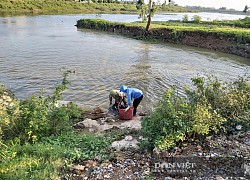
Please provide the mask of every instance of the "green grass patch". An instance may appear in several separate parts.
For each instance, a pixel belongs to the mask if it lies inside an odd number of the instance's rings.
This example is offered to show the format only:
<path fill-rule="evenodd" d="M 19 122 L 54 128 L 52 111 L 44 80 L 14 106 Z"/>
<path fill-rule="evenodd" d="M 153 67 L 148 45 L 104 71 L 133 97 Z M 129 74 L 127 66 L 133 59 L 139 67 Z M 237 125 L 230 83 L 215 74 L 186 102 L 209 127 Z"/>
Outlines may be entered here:
<path fill-rule="evenodd" d="M 84 160 L 92 159 L 98 156 L 104 160 L 108 158 L 110 153 L 110 139 L 101 137 L 93 134 L 81 134 L 72 132 L 63 135 L 45 138 L 40 142 L 34 144 L 30 144 L 20 145 L 20 143 L 10 143 L 11 141 L 7 144 L 5 146 L 1 145 L 0 156 L 0 178 L 3 179 L 55 179 L 56 177 L 63 176 L 64 170 L 72 166 L 73 163 L 80 162 Z M 4 153 L 7 156 L 3 156 Z"/>

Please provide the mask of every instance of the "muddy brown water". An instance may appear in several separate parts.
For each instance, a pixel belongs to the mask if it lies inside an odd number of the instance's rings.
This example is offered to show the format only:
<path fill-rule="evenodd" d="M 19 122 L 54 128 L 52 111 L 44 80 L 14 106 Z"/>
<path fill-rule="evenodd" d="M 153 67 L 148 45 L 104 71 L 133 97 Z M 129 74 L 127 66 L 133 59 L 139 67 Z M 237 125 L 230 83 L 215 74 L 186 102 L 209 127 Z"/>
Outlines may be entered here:
<path fill-rule="evenodd" d="M 170 44 L 163 44 L 150 43 L 138 40 L 131 39 L 110 33 L 88 30 L 80 30 L 75 27 L 76 21 L 83 17 L 83 15 L 42 15 L 40 16 L 12 16 L 0 17 L 0 83 L 4 84 L 14 92 L 18 98 L 25 98 L 34 93 L 39 93 L 40 89 L 44 89 L 45 94 L 50 94 L 56 83 L 60 82 L 62 78 L 62 74 L 59 69 L 63 67 L 70 69 L 76 70 L 77 73 L 68 77 L 71 84 L 70 88 L 63 93 L 63 100 L 68 101 L 72 101 L 86 107 L 92 107 L 99 106 L 105 108 L 109 106 L 108 95 L 110 90 L 116 88 L 123 84 L 132 87 L 140 88 L 144 93 L 144 98 L 141 104 L 142 108 L 147 109 L 151 108 L 160 98 L 163 92 L 173 85 L 177 85 L 181 94 L 182 88 L 185 84 L 190 85 L 192 77 L 204 75 L 213 75 L 222 80 L 232 80 L 240 76 L 249 75 L 250 60 L 236 56 L 202 49 Z M 121 19 L 121 15 L 116 16 Z"/>

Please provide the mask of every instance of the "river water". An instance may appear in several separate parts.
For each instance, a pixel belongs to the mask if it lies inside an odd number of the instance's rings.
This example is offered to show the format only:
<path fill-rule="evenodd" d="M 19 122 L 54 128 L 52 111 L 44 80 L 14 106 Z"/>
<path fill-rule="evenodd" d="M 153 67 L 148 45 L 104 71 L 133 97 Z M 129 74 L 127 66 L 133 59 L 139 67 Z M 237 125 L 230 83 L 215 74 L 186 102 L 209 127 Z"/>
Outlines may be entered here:
<path fill-rule="evenodd" d="M 250 74 L 250 63 L 249 59 L 217 52 L 196 48 L 163 43 L 161 44 L 149 43 L 120 36 L 115 34 L 83 29 L 78 29 L 75 27 L 76 21 L 82 18 L 95 18 L 95 15 L 41 15 L 39 16 L 12 16 L 0 17 L 0 83 L 4 84 L 15 93 L 18 98 L 25 98 L 30 96 L 34 93 L 39 93 L 40 89 L 44 89 L 45 94 L 51 93 L 56 83 L 60 82 L 62 78 L 61 68 L 66 67 L 72 70 L 76 70 L 76 74 L 69 75 L 69 80 L 71 84 L 70 88 L 63 93 L 63 100 L 68 101 L 72 101 L 87 107 L 91 107 L 100 106 L 104 108 L 108 108 L 108 96 L 111 89 L 118 88 L 123 84 L 141 89 L 144 93 L 144 98 L 141 104 L 142 108 L 147 109 L 151 108 L 153 104 L 159 100 L 163 92 L 173 85 L 178 85 L 182 91 L 181 87 L 186 84 L 190 85 L 192 77 L 204 75 L 214 75 L 223 80 L 231 80 L 237 77 Z M 102 15 L 101 17 L 109 20 L 130 22 L 138 20 L 136 15 Z M 179 19 L 184 16 L 179 14 L 156 15 L 153 20 L 163 20 L 174 19 L 178 16 Z M 208 13 L 207 17 L 203 14 L 202 18 L 212 18 Z M 233 19 L 242 18 L 238 16 L 229 17 Z M 216 19 L 223 16 L 218 15 Z"/>

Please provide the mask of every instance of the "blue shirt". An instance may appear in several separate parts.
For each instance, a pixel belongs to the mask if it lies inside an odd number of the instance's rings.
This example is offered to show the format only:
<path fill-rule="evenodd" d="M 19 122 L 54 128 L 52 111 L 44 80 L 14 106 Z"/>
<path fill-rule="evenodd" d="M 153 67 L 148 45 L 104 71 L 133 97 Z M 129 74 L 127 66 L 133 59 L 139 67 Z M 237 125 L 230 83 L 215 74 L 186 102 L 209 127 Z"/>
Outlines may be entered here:
<path fill-rule="evenodd" d="M 136 88 L 128 88 L 125 86 L 121 86 L 120 89 L 120 91 L 126 93 L 128 100 L 128 105 L 131 106 L 132 102 L 132 98 L 135 99 L 139 98 L 143 95 L 142 91 Z"/>

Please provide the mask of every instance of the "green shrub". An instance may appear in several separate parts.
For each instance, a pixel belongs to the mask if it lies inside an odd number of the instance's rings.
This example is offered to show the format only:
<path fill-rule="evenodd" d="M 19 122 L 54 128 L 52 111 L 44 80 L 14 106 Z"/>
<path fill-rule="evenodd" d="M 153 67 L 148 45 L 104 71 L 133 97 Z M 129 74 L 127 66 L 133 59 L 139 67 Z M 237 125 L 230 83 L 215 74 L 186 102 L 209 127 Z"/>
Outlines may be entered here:
<path fill-rule="evenodd" d="M 190 124 L 189 126 L 192 110 L 188 105 L 183 98 L 176 94 L 175 88 L 170 88 L 164 95 L 162 99 L 156 106 L 153 112 L 147 117 L 143 119 L 142 124 L 142 132 L 146 140 L 143 144 L 151 148 L 155 146 L 159 147 L 161 149 L 167 149 L 171 147 L 175 146 L 176 142 L 180 141 L 185 139 L 185 133 L 190 131 Z"/>
<path fill-rule="evenodd" d="M 201 17 L 197 15 L 194 15 L 192 19 L 194 21 L 192 22 L 199 23 L 201 22 Z"/>
<path fill-rule="evenodd" d="M 222 117 L 220 117 L 220 116 L 216 111 L 215 109 L 214 111 L 209 103 L 198 103 L 195 107 L 195 113 L 193 114 L 192 127 L 192 132 L 194 132 L 196 134 L 203 135 L 207 135 L 212 131 L 216 133 L 220 130 L 222 123 L 226 120 Z"/>
<path fill-rule="evenodd" d="M 20 138 L 22 142 L 26 142 L 31 141 L 29 142 L 34 142 L 41 138 L 41 137 L 46 136 L 48 135 L 49 123 L 48 115 L 49 111 L 48 103 L 45 98 L 41 95 L 37 98 L 34 94 L 33 96 L 24 100 L 20 102 L 20 115 L 16 121 L 14 127 L 14 136 L 16 136 Z"/>
<path fill-rule="evenodd" d="M 6 120 L 0 122 L 4 122 L 4 127 L 0 124 L 4 129 L 0 128 L 0 130 L 2 129 L 6 140 L 9 139 L 19 138 L 21 141 L 21 143 L 30 142 L 35 142 L 43 137 L 63 133 L 61 132 L 68 131 L 71 127 L 72 123 L 71 119 L 80 117 L 80 113 L 77 107 L 74 103 L 71 103 L 67 106 L 56 107 L 57 101 L 62 99 L 62 92 L 67 88 L 70 83 L 67 79 L 68 74 L 74 72 L 69 70 L 64 70 L 62 83 L 56 85 L 55 89 L 52 95 L 45 97 L 42 91 L 39 96 L 33 95 L 29 98 L 20 101 L 17 107 L 15 106 L 10 106 L 16 108 L 5 108 L 3 112 L 5 112 L 4 116 L 1 115 L 1 121 L 3 116 Z M 1 107 L 0 112 L 2 113 Z"/>
<path fill-rule="evenodd" d="M 248 80 L 241 77 L 235 81 L 231 83 L 228 83 L 224 90 L 225 92 L 221 98 L 218 109 L 220 114 L 227 119 L 227 121 L 224 125 L 228 128 L 236 127 L 238 125 L 242 125 L 243 129 L 249 132 L 250 128 L 250 84 Z"/>
<path fill-rule="evenodd" d="M 243 130 L 249 130 L 250 122 L 250 84 L 247 80 L 247 78 L 240 78 L 232 82 L 224 83 L 213 77 L 204 78 L 206 77 L 198 77 L 192 78 L 193 86 L 192 88 L 187 87 L 185 90 L 185 96 L 180 96 L 175 90 L 175 88 L 170 88 L 164 95 L 151 114 L 142 120 L 142 132 L 145 138 L 143 145 L 150 148 L 157 147 L 161 149 L 168 149 L 177 145 L 192 135 L 197 135 L 201 137 L 207 136 L 212 134 L 228 132 L 237 125 L 242 125 Z"/>
<path fill-rule="evenodd" d="M 215 112 L 221 117 L 225 119 L 224 126 L 229 127 L 234 127 L 237 125 L 243 125 L 245 130 L 249 129 L 250 117 L 249 119 L 250 113 L 249 115 L 250 105 L 249 106 L 250 98 L 250 84 L 247 78 L 240 77 L 233 82 L 221 82 L 216 78 L 210 77 L 205 81 L 205 77 L 201 77 L 197 78 L 193 78 L 192 80 L 197 89 L 193 90 L 186 90 L 186 93 L 193 103 L 208 101 L 206 102 L 211 106 L 211 110 Z"/>
<path fill-rule="evenodd" d="M 5 86 L 1 85 L 0 88 L 0 144 L 1 144 L 3 139 L 7 139 L 8 138 L 10 133 L 11 133 L 11 129 L 14 123 L 14 120 L 18 117 L 19 113 L 19 103 L 17 99 L 15 98 L 13 93 L 5 88 Z"/>
<path fill-rule="evenodd" d="M 48 115 L 49 125 L 48 127 L 50 127 L 49 131 L 49 135 L 55 135 L 60 134 L 60 133 L 69 131 L 71 129 L 71 125 L 70 120 L 67 109 L 68 108 L 64 105 L 60 107 L 54 107 L 52 111 L 50 111 Z"/>
<path fill-rule="evenodd" d="M 182 19 L 183 22 L 188 22 L 188 15 L 185 14 Z"/>

